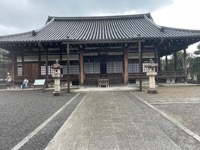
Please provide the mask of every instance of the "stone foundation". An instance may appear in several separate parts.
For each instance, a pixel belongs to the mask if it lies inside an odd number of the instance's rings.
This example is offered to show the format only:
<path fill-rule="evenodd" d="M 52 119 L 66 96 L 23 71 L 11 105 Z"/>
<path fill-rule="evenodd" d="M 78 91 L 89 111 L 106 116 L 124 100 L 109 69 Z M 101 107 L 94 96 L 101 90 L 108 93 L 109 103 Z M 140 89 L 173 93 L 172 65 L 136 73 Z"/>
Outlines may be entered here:
<path fill-rule="evenodd" d="M 150 88 L 152 89 L 148 89 L 147 92 L 147 93 L 152 94 L 157 94 L 158 93 L 156 89 L 154 88 Z"/>

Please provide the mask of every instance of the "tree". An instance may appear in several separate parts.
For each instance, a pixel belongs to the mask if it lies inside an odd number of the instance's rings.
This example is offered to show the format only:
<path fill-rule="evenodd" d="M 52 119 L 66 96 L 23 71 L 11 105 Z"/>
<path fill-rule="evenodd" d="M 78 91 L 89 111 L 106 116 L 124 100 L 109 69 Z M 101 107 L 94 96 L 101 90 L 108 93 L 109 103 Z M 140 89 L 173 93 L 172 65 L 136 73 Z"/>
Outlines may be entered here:
<path fill-rule="evenodd" d="M 175 69 L 174 65 L 175 67 L 175 54 L 171 55 L 170 59 L 168 59 L 168 70 L 166 71 L 172 71 L 183 72 L 184 68 L 183 65 L 184 67 L 183 63 L 184 65 L 183 58 L 183 53 L 184 52 L 180 51 L 176 53 L 176 59 L 177 57 L 176 62 L 176 71 Z"/>
<path fill-rule="evenodd" d="M 6 72 L 7 68 L 5 68 L 5 64 L 9 62 L 7 62 L 6 63 L 4 57 L 9 55 L 9 52 L 3 49 L 0 49 L 0 79 L 4 79 L 6 75 Z"/>
<path fill-rule="evenodd" d="M 196 77 L 197 82 L 200 82 L 200 43 L 197 47 L 198 50 L 194 52 L 195 53 L 188 58 L 189 66 L 188 73 L 190 74 L 192 81 L 194 81 Z"/>

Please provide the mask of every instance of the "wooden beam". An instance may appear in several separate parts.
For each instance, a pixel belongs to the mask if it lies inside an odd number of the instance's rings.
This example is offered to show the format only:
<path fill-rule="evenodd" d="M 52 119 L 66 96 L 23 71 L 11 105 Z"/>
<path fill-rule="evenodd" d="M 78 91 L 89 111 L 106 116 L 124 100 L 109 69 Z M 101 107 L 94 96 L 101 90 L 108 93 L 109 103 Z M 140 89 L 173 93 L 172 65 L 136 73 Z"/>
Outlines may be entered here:
<path fill-rule="evenodd" d="M 63 42 L 63 44 L 64 44 L 66 45 L 69 41 L 71 45 L 72 44 L 98 44 L 113 43 L 132 43 L 145 42 L 145 40 L 144 40 L 140 38 L 141 39 L 131 39 L 117 40 L 90 40 L 86 41 L 82 40 L 71 40 L 69 39 Z"/>

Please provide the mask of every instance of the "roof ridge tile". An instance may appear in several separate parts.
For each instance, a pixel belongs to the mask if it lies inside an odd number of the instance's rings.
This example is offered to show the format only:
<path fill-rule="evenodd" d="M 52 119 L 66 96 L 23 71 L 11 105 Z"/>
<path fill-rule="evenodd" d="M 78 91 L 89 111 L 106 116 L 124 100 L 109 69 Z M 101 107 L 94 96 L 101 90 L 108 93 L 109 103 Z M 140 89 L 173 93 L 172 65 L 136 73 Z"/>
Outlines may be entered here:
<path fill-rule="evenodd" d="M 147 14 L 140 14 L 124 15 L 117 15 L 101 16 L 81 16 L 75 17 L 77 16 L 72 17 L 74 16 L 70 17 L 64 17 L 52 16 L 48 16 L 47 22 L 54 18 L 56 20 L 107 20 L 108 18 L 108 20 L 112 19 L 110 20 L 115 19 L 120 19 L 135 18 L 144 18 L 144 15 L 147 16 L 151 17 L 150 13 L 145 13 Z"/>

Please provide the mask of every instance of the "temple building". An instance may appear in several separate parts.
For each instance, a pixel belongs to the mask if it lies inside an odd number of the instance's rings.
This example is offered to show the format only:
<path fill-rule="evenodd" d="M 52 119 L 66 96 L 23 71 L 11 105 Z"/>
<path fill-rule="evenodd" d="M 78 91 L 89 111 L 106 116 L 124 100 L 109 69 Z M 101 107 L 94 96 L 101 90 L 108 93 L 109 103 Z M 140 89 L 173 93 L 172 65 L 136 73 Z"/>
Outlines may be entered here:
<path fill-rule="evenodd" d="M 199 41 L 200 41 L 200 30 L 191 30 L 174 28 L 156 25 L 150 13 L 145 14 L 114 16 L 82 17 L 55 17 L 49 16 L 45 24 L 42 28 L 24 33 L 2 36 L 0 36 L 0 48 L 10 51 L 12 63 L 10 72 L 12 73 L 14 83 L 22 82 L 24 78 L 34 81 L 34 79 L 46 79 L 47 83 L 52 81 L 52 70 L 51 65 L 54 64 L 55 60 L 58 60 L 63 67 L 62 72 L 63 76 L 62 81 L 65 82 L 68 80 L 67 76 L 69 71 L 70 80 L 72 84 L 81 85 L 96 85 L 99 78 L 108 78 L 110 84 L 119 84 L 138 83 L 141 85 L 143 79 L 147 78 L 146 74 L 147 68 L 143 67 L 149 62 L 150 57 L 158 64 L 157 72 L 158 70 L 158 79 L 167 79 L 167 75 L 161 72 L 160 58 L 164 56 L 170 55 L 182 50 L 184 51 L 184 65 L 185 71 L 178 75 L 176 73 L 176 68 L 174 71 L 176 77 L 181 77 L 185 79 L 187 75 L 186 60 L 186 50 L 188 46 Z"/>

